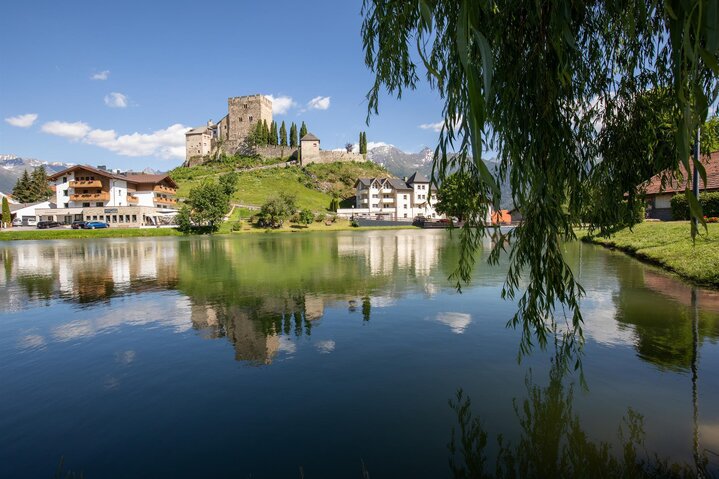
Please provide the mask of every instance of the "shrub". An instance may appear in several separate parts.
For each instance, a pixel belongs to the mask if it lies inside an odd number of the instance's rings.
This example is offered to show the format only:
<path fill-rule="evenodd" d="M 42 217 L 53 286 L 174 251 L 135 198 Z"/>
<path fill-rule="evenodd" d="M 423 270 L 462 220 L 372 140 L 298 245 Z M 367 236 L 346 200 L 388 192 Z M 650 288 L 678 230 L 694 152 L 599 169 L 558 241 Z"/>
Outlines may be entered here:
<path fill-rule="evenodd" d="M 242 226 L 241 221 L 237 221 L 232 224 L 231 231 L 236 232 L 236 231 L 240 231 Z"/>
<path fill-rule="evenodd" d="M 324 221 L 326 216 L 325 215 L 324 213 L 320 213 L 314 218 L 316 222 L 322 222 Z"/>
<path fill-rule="evenodd" d="M 700 193 L 699 198 L 699 203 L 702 209 L 703 215 L 710 218 L 719 216 L 719 192 Z M 674 220 L 688 220 L 690 217 L 690 212 L 688 202 L 684 193 L 673 196 L 671 202 L 672 216 Z"/>
<path fill-rule="evenodd" d="M 680 194 L 672 197 L 671 202 L 672 218 L 675 220 L 689 220 L 689 207 L 688 202 L 684 194 Z"/>

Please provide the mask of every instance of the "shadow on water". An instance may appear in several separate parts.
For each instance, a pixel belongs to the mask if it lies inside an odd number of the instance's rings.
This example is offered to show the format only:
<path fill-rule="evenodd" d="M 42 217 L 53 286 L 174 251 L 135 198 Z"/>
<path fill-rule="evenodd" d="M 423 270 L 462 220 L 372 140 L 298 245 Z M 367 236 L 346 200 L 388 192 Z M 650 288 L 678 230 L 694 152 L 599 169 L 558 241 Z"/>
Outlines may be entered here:
<path fill-rule="evenodd" d="M 526 398 L 514 401 L 514 412 L 521 431 L 519 438 L 513 441 L 505 439 L 500 433 L 495 439 L 496 447 L 492 448 L 489 435 L 480 417 L 473 414 L 471 398 L 460 389 L 448 403 L 457 418 L 448 445 L 450 470 L 454 478 L 468 479 L 501 478 L 547 478 L 572 477 L 595 478 L 619 477 L 628 478 L 668 478 L 715 477 L 709 470 L 709 451 L 699 449 L 695 442 L 694 464 L 677 463 L 648 452 L 645 447 L 644 416 L 629 407 L 617 429 L 617 447 L 613 448 L 609 442 L 592 441 L 574 410 L 574 389 L 563 363 L 566 359 L 554 357 L 546 387 L 538 386 L 530 369 L 525 378 Z M 492 456 L 491 449 L 497 450 Z"/>

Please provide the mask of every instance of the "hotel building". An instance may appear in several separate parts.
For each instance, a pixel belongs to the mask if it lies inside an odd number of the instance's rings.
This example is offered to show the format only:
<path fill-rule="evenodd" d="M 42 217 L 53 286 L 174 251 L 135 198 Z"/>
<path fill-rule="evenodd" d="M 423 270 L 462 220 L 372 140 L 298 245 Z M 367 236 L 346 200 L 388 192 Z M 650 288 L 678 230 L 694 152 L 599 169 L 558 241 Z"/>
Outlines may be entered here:
<path fill-rule="evenodd" d="M 49 177 L 54 194 L 54 208 L 38 209 L 37 214 L 40 220 L 56 221 L 67 224 L 77 221 L 104 221 L 115 227 L 134 227 L 156 225 L 166 223 L 166 219 L 176 213 L 177 202 L 176 195 L 177 185 L 167 174 L 124 173 L 112 172 L 102 168 L 96 168 L 86 165 L 78 165 L 59 172 Z"/>

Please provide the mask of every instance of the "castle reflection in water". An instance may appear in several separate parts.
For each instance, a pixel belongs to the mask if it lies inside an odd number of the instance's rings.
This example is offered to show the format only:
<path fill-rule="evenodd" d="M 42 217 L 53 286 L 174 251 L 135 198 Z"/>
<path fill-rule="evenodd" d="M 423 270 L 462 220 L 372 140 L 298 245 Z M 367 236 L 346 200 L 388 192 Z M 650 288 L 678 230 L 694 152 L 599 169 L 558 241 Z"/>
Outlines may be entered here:
<path fill-rule="evenodd" d="M 51 306 L 62 312 L 63 320 L 46 328 L 38 327 L 23 335 L 18 342 L 19 347 L 41 347 L 52 341 L 66 341 L 88 338 L 112 329 L 132 325 L 150 325 L 170 327 L 178 331 L 196 330 L 204 338 L 227 338 L 234 346 L 236 360 L 268 365 L 279 353 L 292 354 L 296 347 L 296 338 L 311 334 L 328 307 L 348 310 L 370 320 L 372 308 L 390 305 L 411 286 L 430 296 L 436 293 L 437 275 L 444 279 L 448 275 L 438 267 L 447 236 L 440 234 L 417 234 L 413 232 L 371 232 L 365 235 L 336 235 L 300 241 L 296 238 L 252 239 L 208 238 L 30 242 L 7 245 L 0 249 L 4 270 L 0 277 L 0 311 L 18 313 L 36 307 Z M 324 352 L 330 352 L 334 346 L 329 343 L 316 346 Z"/>

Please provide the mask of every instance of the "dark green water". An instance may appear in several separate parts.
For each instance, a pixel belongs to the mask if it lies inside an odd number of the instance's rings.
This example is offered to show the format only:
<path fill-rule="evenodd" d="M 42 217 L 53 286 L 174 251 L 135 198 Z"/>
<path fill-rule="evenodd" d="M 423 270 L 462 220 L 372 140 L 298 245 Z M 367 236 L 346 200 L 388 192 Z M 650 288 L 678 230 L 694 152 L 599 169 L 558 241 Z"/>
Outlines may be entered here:
<path fill-rule="evenodd" d="M 65 470 L 83 471 L 86 478 L 143 477 L 321 478 L 362 476 L 363 466 L 371 477 L 464 477 L 448 465 L 476 467 L 500 476 L 612 476 L 624 471 L 666 472 L 671 466 L 692 476 L 698 467 L 717 475 L 719 462 L 719 293 L 693 288 L 622 255 L 587 245 L 567 245 L 567 256 L 587 293 L 582 303 L 586 323 L 583 365 L 586 386 L 579 385 L 579 375 L 552 368 L 552 351 L 537 351 L 517 363 L 520 332 L 505 328 L 517 305 L 499 298 L 507 265 L 477 267 L 473 283 L 459 295 L 447 279 L 457 259 L 457 247 L 445 231 L 383 231 L 229 237 L 3 243 L 0 248 L 4 270 L 0 272 L 0 477 L 51 477 L 62 456 Z M 462 420 L 471 451 L 451 453 L 448 445 Z M 450 408 L 460 387 L 472 406 Z"/>

